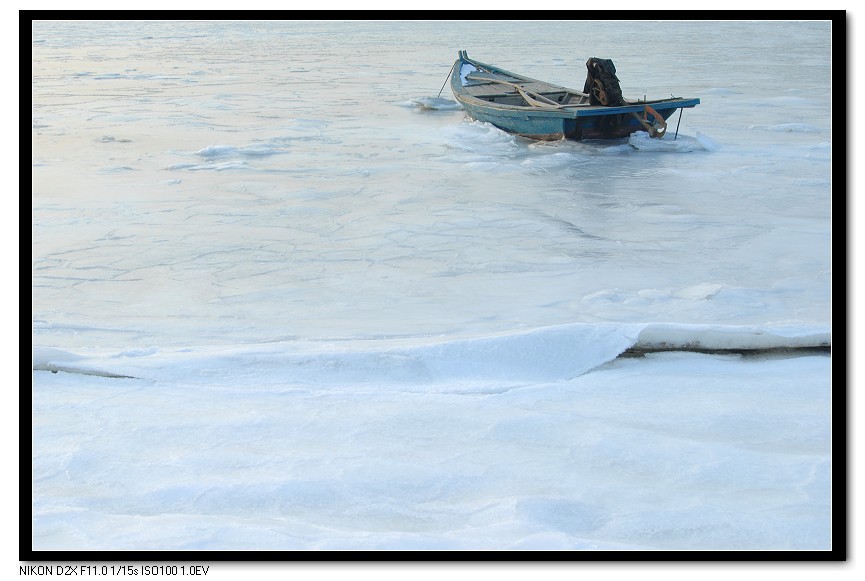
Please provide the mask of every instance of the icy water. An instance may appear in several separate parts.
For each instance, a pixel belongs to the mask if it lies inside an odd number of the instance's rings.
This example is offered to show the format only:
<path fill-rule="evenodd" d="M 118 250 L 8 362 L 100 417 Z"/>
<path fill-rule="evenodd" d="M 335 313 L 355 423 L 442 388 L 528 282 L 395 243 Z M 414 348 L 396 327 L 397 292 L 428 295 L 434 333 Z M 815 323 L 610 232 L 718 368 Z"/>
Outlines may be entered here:
<path fill-rule="evenodd" d="M 659 23 L 623 22 L 353 22 L 35 22 L 32 28 L 32 322 L 33 334 L 32 547 L 37 550 L 831 550 L 831 359 L 823 354 L 651 352 L 644 357 L 621 357 L 629 348 L 751 349 L 825 346 L 831 343 L 830 25 L 826 23 Z M 587 57 L 613 58 L 626 97 L 698 96 L 703 103 L 674 117 L 663 141 L 640 134 L 613 143 L 531 142 L 467 119 L 443 84 L 460 48 L 481 61 L 581 90 Z"/>

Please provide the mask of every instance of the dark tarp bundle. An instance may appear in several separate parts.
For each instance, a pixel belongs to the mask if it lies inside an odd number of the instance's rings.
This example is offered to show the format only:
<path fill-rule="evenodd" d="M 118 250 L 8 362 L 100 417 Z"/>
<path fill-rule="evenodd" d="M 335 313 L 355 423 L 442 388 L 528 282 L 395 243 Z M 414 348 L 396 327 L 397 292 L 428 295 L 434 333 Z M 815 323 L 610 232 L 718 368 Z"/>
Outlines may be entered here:
<path fill-rule="evenodd" d="M 590 105 L 596 105 L 616 106 L 624 104 L 621 90 L 615 67 L 612 60 L 590 57 L 586 63 L 588 74 L 583 92 L 590 94 Z"/>

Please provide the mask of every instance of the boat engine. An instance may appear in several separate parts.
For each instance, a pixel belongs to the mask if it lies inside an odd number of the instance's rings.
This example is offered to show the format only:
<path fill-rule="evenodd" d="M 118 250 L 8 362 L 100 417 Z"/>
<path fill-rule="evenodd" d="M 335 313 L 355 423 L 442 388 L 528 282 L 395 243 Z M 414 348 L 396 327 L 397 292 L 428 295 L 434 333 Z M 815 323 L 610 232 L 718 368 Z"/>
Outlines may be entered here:
<path fill-rule="evenodd" d="M 590 104 L 595 105 L 616 106 L 624 104 L 619 80 L 616 75 L 616 70 L 612 60 L 590 57 L 586 63 L 588 74 L 583 92 L 589 94 Z"/>

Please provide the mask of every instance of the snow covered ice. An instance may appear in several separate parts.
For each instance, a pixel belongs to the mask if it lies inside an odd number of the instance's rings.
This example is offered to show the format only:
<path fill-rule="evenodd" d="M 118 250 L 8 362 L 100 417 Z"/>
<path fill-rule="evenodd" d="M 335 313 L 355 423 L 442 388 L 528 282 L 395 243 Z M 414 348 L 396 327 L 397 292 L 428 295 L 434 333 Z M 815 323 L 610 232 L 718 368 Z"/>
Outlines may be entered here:
<path fill-rule="evenodd" d="M 642 30 L 642 23 L 426 22 L 34 22 L 33 26 L 32 293 L 32 549 L 37 550 L 759 550 L 829 551 L 832 537 L 831 231 L 830 25 L 811 22 L 665 22 L 650 51 L 616 39 Z M 480 60 L 579 89 L 589 55 L 614 59 L 626 97 L 701 97 L 661 141 L 641 134 L 610 143 L 532 142 L 470 120 L 440 87 L 460 48 Z M 611 29 L 584 47 L 576 40 L 604 25 Z"/>

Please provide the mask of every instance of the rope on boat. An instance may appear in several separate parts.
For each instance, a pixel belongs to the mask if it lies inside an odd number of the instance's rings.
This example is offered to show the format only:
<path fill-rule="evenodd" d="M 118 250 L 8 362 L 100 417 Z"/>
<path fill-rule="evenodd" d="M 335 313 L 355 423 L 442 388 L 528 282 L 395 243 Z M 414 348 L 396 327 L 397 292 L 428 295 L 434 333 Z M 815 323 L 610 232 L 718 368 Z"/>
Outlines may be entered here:
<path fill-rule="evenodd" d="M 437 97 L 440 97 L 442 91 L 443 91 L 444 87 L 451 75 L 456 64 L 456 60 L 452 65 L 452 66 L 439 92 Z"/>
<path fill-rule="evenodd" d="M 651 138 L 661 138 L 665 133 L 667 128 L 667 124 L 663 117 L 649 105 L 645 105 L 642 117 L 634 112 L 632 114 L 648 132 Z M 651 124 L 648 120 L 648 114 L 651 114 L 654 118 L 655 122 Z"/>

